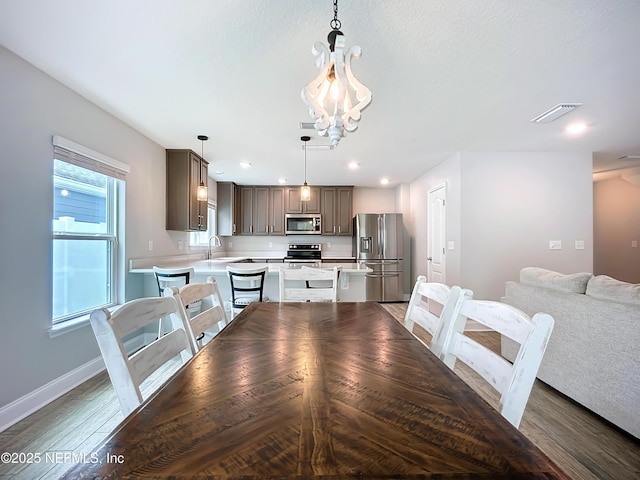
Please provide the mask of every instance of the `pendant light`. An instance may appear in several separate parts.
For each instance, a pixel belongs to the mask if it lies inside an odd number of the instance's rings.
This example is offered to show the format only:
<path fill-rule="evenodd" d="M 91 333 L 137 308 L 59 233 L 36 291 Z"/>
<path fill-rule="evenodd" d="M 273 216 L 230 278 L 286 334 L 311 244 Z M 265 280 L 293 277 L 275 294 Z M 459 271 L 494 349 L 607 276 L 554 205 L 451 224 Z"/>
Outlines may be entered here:
<path fill-rule="evenodd" d="M 204 179 L 201 179 L 200 183 L 197 190 L 197 201 L 208 201 L 208 189 L 204 182 Z M 201 157 L 204 161 L 203 149 L 204 141 L 208 141 L 208 136 L 202 135 L 198 135 L 197 139 L 198 138 L 201 142 Z"/>
<path fill-rule="evenodd" d="M 328 36 L 329 49 L 320 42 L 316 42 L 311 50 L 316 57 L 316 64 L 320 69 L 320 73 L 317 77 L 304 87 L 301 93 L 302 100 L 309 108 L 310 114 L 314 121 L 314 128 L 323 136 L 329 136 L 333 145 L 337 145 L 341 138 L 356 130 L 363 110 L 369 105 L 372 99 L 371 91 L 356 79 L 351 70 L 351 57 L 360 57 L 362 49 L 358 46 L 354 46 L 345 51 L 345 37 L 340 30 L 341 24 L 337 17 L 338 13 L 338 1 L 334 0 L 334 17 L 330 24 L 331 30 Z"/>
<path fill-rule="evenodd" d="M 303 142 L 304 156 L 304 183 L 301 189 L 301 201 L 310 201 L 311 196 L 311 192 L 306 180 L 306 164 L 307 160 L 306 156 L 307 148 L 307 143 L 311 138 L 308 136 L 302 136 L 301 139 L 304 143 Z"/>

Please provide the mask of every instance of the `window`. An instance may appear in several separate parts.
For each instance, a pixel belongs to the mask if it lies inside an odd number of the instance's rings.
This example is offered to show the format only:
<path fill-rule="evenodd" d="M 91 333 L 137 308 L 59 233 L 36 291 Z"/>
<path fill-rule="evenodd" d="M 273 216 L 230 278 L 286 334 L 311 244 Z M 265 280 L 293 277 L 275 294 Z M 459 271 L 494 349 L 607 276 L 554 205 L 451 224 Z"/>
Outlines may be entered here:
<path fill-rule="evenodd" d="M 52 257 L 53 261 L 53 325 L 87 314 L 97 308 L 113 306 L 118 303 L 117 279 L 120 264 L 118 253 L 118 238 L 123 232 L 119 213 L 123 207 L 124 173 L 129 169 L 113 169 L 100 154 L 56 136 L 54 140 L 54 163 L 53 174 L 54 196 Z"/>
<path fill-rule="evenodd" d="M 209 238 L 214 235 L 217 235 L 216 216 L 216 204 L 211 202 L 208 203 L 207 214 L 208 215 L 207 222 L 207 228 L 208 228 L 206 232 L 191 232 L 189 240 L 190 246 L 197 246 L 208 247 Z"/>

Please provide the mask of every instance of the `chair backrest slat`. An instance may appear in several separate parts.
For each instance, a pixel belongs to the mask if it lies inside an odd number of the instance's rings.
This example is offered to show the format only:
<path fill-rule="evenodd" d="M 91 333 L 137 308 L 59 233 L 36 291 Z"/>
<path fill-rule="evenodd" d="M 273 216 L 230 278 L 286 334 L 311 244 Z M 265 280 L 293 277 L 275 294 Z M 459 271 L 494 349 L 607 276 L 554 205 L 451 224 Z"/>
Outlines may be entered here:
<path fill-rule="evenodd" d="M 187 336 L 184 329 L 176 329 L 164 335 L 159 339 L 146 346 L 135 353 L 129 358 L 135 381 L 139 385 L 154 372 L 165 363 L 167 359 L 174 357 L 182 352 L 188 344 Z"/>

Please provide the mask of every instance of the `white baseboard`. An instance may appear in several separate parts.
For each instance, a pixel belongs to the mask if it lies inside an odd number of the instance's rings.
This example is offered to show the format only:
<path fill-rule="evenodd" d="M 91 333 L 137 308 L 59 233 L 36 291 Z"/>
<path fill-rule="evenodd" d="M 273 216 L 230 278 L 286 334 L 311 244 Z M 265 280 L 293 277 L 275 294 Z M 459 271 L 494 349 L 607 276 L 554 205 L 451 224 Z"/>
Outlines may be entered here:
<path fill-rule="evenodd" d="M 105 369 L 102 357 L 98 357 L 57 378 L 16 400 L 0 408 L 0 432 L 1 432 L 60 397 L 74 388 L 88 380 Z M 142 334 L 135 337 L 125 343 L 125 347 L 128 352 L 132 352 L 144 346 L 146 341 L 155 338 L 154 334 Z M 149 335 L 153 338 L 148 339 Z"/>

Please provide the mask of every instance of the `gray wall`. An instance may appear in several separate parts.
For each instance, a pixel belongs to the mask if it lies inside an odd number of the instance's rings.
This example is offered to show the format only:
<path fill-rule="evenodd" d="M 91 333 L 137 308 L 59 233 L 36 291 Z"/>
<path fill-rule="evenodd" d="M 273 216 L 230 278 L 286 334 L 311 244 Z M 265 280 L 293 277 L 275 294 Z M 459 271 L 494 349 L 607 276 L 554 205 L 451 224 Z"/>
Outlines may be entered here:
<path fill-rule="evenodd" d="M 600 181 L 594 182 L 594 273 L 610 276 L 619 280 L 634 283 L 640 283 L 640 226 L 640 184 L 635 184 L 619 176 Z M 639 178 L 633 177 L 634 181 Z"/>
<path fill-rule="evenodd" d="M 414 249 L 413 276 L 427 273 L 426 259 L 427 191 L 442 182 L 447 182 L 446 237 L 454 242 L 455 250 L 446 252 L 446 280 L 448 284 L 457 284 L 473 290 L 476 297 L 497 300 L 503 294 L 505 280 L 517 280 L 519 271 L 523 266 L 537 266 L 567 273 L 593 270 L 593 233 L 592 156 L 588 153 L 461 152 L 446 160 L 411 184 L 411 206 Z M 563 250 L 549 250 L 549 240 L 562 240 Z M 575 250 L 575 240 L 584 240 L 585 250 Z"/>
<path fill-rule="evenodd" d="M 0 236 L 0 329 L 0 408 L 100 355 L 90 325 L 51 339 L 48 332 L 51 322 L 51 267 L 52 175 L 52 135 L 58 134 L 92 149 L 129 164 L 132 172 L 127 176 L 126 199 L 126 258 L 175 254 L 177 239 L 187 234 L 164 231 L 165 152 L 163 148 L 0 46 L 0 141 L 2 157 L 0 161 L 0 224 L 2 232 Z M 130 278 L 127 282 L 127 298 L 138 296 L 142 290 L 142 279 Z M 148 240 L 154 240 L 154 252 L 148 252 Z"/>

